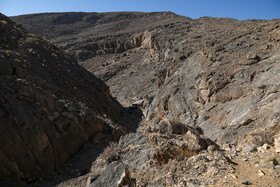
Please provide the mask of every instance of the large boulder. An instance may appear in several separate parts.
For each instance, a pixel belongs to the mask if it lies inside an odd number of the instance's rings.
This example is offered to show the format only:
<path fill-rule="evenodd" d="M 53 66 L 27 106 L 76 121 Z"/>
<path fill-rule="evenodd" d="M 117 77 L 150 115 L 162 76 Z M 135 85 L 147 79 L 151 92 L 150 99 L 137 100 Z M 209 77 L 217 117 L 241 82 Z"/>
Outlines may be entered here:
<path fill-rule="evenodd" d="M 148 142 L 152 147 L 154 151 L 154 155 L 153 156 L 154 160 L 160 164 L 166 164 L 171 159 L 178 159 L 178 160 L 189 157 L 196 154 L 201 151 L 207 149 L 208 145 L 211 145 L 211 141 L 208 140 L 196 130 L 188 125 L 166 121 L 162 121 L 161 123 L 152 125 L 147 128 L 146 137 Z M 166 131 L 163 130 L 166 129 Z"/>

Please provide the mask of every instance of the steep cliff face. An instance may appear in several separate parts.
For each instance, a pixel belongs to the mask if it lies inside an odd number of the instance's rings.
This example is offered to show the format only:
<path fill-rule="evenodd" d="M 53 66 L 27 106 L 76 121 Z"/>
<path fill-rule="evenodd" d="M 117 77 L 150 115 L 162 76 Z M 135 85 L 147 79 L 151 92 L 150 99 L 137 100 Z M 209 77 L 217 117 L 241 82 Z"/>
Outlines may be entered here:
<path fill-rule="evenodd" d="M 64 164 L 66 160 L 80 149 L 83 144 L 99 133 L 106 132 L 110 134 L 114 128 L 121 124 L 129 126 L 129 117 L 124 123 L 125 110 L 118 102 L 111 97 L 109 89 L 102 81 L 81 67 L 67 55 L 45 40 L 40 39 L 14 23 L 8 18 L 1 14 L 0 20 L 0 112 L 0 179 L 8 179 L 20 185 L 27 181 L 50 173 Z"/>

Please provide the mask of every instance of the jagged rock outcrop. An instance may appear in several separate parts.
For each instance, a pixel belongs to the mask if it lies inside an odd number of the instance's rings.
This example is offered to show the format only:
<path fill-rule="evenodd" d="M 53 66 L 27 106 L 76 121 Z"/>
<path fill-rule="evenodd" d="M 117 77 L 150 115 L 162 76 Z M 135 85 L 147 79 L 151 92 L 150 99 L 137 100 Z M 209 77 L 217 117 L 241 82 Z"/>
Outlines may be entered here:
<path fill-rule="evenodd" d="M 36 37 L 12 21 L 4 15 L 0 14 L 0 179 L 7 179 L 20 186 L 39 177 L 50 173 L 61 166 L 88 141 L 97 134 L 106 132 L 112 134 L 112 138 L 117 140 L 121 134 L 117 132 L 116 128 L 122 124 L 124 128 L 129 129 L 130 118 L 125 119 L 126 113 L 125 109 L 115 100 L 111 97 L 109 88 L 100 80 L 80 66 L 72 59 L 67 55 L 45 40 Z"/>
<path fill-rule="evenodd" d="M 87 186 L 95 187 L 96 186 L 150 186 L 172 186 L 177 185 L 186 186 L 192 183 L 208 184 L 212 177 L 226 170 L 232 171 L 230 160 L 221 152 L 215 144 L 199 133 L 199 129 L 196 129 L 184 124 L 165 121 L 159 124 L 142 124 L 136 133 L 131 133 L 121 138 L 119 144 L 111 145 L 107 147 L 105 152 L 99 156 L 93 164 L 92 172 L 80 178 L 77 184 L 77 179 L 65 182 L 60 186 L 73 186 L 87 183 Z"/>

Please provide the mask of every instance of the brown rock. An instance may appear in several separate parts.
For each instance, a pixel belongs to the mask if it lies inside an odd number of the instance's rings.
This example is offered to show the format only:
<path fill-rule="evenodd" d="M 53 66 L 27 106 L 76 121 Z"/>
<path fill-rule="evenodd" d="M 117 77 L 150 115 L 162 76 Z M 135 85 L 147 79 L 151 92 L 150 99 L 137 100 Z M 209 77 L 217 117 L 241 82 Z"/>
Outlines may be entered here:
<path fill-rule="evenodd" d="M 132 125 L 136 125 L 125 112 L 124 108 L 111 97 L 107 86 L 99 79 L 82 68 L 72 59 L 67 55 L 45 40 L 37 38 L 13 22 L 8 18 L 0 14 L 0 108 L 0 163 L 2 163 L 2 167 L 0 167 L 1 179 L 6 179 L 11 181 L 20 186 L 25 185 L 27 181 L 32 181 L 50 173 L 59 168 L 91 138 L 99 133 L 107 133 L 112 136 L 111 132 L 108 127 L 109 122 L 115 125 L 111 130 L 119 126 L 118 121 L 126 126 L 128 120 Z M 119 135 L 115 134 L 113 138 L 118 139 Z M 127 130 L 121 134 L 123 135 L 129 131 Z M 126 116 L 127 121 L 122 117 Z M 106 112 L 107 116 L 103 117 Z"/>

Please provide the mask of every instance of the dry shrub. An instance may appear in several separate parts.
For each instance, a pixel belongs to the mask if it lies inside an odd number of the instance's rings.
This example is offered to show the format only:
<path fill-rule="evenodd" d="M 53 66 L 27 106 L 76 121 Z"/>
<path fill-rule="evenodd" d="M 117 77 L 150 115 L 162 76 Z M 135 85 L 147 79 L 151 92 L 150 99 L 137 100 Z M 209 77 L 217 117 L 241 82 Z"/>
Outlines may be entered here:
<path fill-rule="evenodd" d="M 116 160 L 117 160 L 118 144 L 115 142 L 110 142 L 110 143 L 97 158 L 93 163 L 91 168 L 91 172 L 92 176 L 99 176 L 106 168 L 110 163 Z"/>
<path fill-rule="evenodd" d="M 109 160 L 113 158 L 111 157 L 115 157 L 118 150 L 118 143 L 114 142 L 110 142 L 109 144 L 103 151 L 100 155 L 99 157 L 101 157 L 107 160 Z"/>
<path fill-rule="evenodd" d="M 266 143 L 270 145 L 273 145 L 274 141 L 274 136 L 280 133 L 280 124 L 277 123 L 277 124 L 271 127 L 264 128 L 262 129 L 258 129 L 255 131 L 249 134 L 248 139 L 251 142 L 256 145 L 261 146 Z"/>

